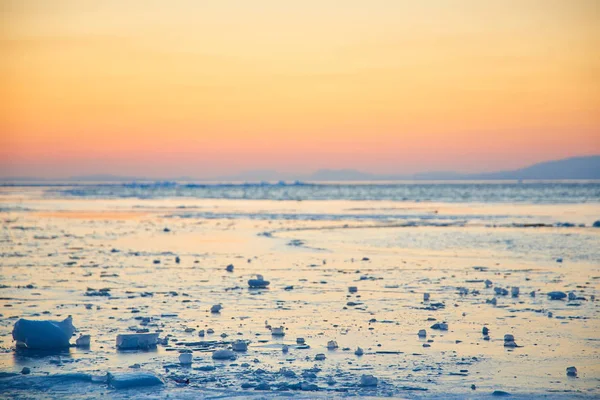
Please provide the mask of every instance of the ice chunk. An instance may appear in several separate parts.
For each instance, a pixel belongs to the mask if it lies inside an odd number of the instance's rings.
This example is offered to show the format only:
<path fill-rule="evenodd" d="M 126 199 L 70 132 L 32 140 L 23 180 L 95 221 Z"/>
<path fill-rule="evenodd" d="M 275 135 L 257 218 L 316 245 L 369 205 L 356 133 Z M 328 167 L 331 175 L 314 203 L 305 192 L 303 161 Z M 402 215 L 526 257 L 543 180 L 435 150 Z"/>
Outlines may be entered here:
<path fill-rule="evenodd" d="M 137 333 L 133 334 L 121 334 L 117 335 L 116 344 L 117 349 L 123 350 L 126 349 L 146 349 L 154 347 L 158 344 L 157 343 L 159 333 Z"/>
<path fill-rule="evenodd" d="M 337 342 L 332 340 L 327 343 L 327 348 L 330 350 L 337 349 L 339 347 L 337 343 Z"/>
<path fill-rule="evenodd" d="M 271 332 L 273 336 L 283 336 L 285 335 L 284 328 L 283 326 L 279 326 L 281 327 L 276 327 L 272 328 Z"/>
<path fill-rule="evenodd" d="M 566 372 L 567 376 L 576 377 L 577 375 L 577 371 L 576 367 L 572 366 L 567 368 L 566 367 Z"/>
<path fill-rule="evenodd" d="M 179 362 L 184 365 L 187 365 L 192 364 L 192 357 L 193 357 L 191 353 L 183 353 L 179 355 Z"/>
<path fill-rule="evenodd" d="M 268 281 L 264 280 L 263 276 L 261 275 L 257 275 L 257 278 L 248 280 L 248 284 L 250 288 L 265 288 L 271 283 Z"/>
<path fill-rule="evenodd" d="M 429 301 L 430 299 L 430 294 L 428 293 L 424 293 L 423 296 L 423 301 Z"/>
<path fill-rule="evenodd" d="M 552 300 L 561 300 L 567 297 L 567 294 L 561 291 L 552 291 L 554 292 L 549 292 L 548 295 L 551 301 Z"/>
<path fill-rule="evenodd" d="M 20 319 L 15 323 L 12 334 L 14 340 L 17 341 L 17 346 L 32 349 L 48 349 L 63 348 L 71 346 L 69 342 L 76 328 L 72 325 L 72 317 L 69 316 L 62 321 L 57 321 L 43 320 L 39 321 L 23 319 Z"/>
<path fill-rule="evenodd" d="M 107 373 L 108 383 L 111 387 L 118 389 L 123 389 L 135 387 L 149 386 L 162 385 L 163 381 L 158 377 L 152 373 L 148 372 L 135 372 L 131 373 L 114 373 L 116 374 Z"/>
<path fill-rule="evenodd" d="M 224 360 L 235 359 L 235 355 L 232 350 L 225 349 L 221 349 L 213 352 L 212 358 L 216 360 Z"/>
<path fill-rule="evenodd" d="M 362 356 L 364 353 L 363 349 L 359 347 L 358 346 L 355 352 L 355 355 L 358 356 Z"/>
<path fill-rule="evenodd" d="M 418 331 L 418 337 L 423 338 L 427 336 L 426 330 L 424 329 L 422 329 Z"/>
<path fill-rule="evenodd" d="M 247 351 L 248 346 L 246 342 L 242 340 L 237 340 L 233 343 L 232 347 L 234 351 L 237 351 L 242 352 Z"/>
<path fill-rule="evenodd" d="M 90 346 L 91 336 L 89 335 L 80 335 L 79 338 L 76 339 L 76 346 L 79 347 L 88 347 Z"/>
<path fill-rule="evenodd" d="M 349 293 L 356 293 L 358 290 L 359 289 L 355 286 L 350 286 L 348 289 Z"/>
<path fill-rule="evenodd" d="M 518 287 L 512 287 L 511 289 L 511 293 L 512 297 L 517 297 L 519 296 L 520 288 Z"/>
<path fill-rule="evenodd" d="M 325 354 L 321 353 L 320 353 L 316 355 L 315 358 L 316 361 L 322 361 L 326 359 L 326 358 Z"/>
<path fill-rule="evenodd" d="M 229 264 L 226 268 L 226 271 L 229 272 L 233 272 L 234 268 L 234 265 L 233 264 Z"/>
<path fill-rule="evenodd" d="M 374 387 L 378 385 L 378 379 L 372 375 L 362 375 L 360 379 L 360 386 L 367 387 Z"/>
<path fill-rule="evenodd" d="M 220 313 L 221 309 L 222 309 L 222 305 L 221 304 L 217 304 L 212 306 L 210 311 L 212 312 L 210 313 Z"/>
<path fill-rule="evenodd" d="M 435 323 L 430 327 L 431 329 L 447 331 L 448 329 L 448 324 L 446 323 Z"/>

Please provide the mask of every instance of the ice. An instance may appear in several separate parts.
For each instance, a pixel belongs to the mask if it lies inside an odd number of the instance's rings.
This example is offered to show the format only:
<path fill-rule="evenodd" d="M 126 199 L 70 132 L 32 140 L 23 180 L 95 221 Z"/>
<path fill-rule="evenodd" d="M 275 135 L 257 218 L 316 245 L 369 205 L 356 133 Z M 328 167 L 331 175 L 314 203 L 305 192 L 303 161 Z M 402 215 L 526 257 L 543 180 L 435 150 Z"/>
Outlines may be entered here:
<path fill-rule="evenodd" d="M 332 340 L 327 343 L 327 348 L 330 350 L 337 349 L 339 347 L 336 341 L 335 341 Z"/>
<path fill-rule="evenodd" d="M 248 343 L 242 340 L 236 340 L 232 345 L 232 347 L 234 351 L 243 352 L 247 351 L 248 347 Z"/>
<path fill-rule="evenodd" d="M 107 373 L 107 379 L 109 386 L 118 389 L 124 389 L 136 387 L 163 385 L 163 381 L 157 376 L 150 372 L 141 372 L 123 373 Z"/>
<path fill-rule="evenodd" d="M 192 353 L 187 352 L 179 355 L 179 362 L 183 365 L 188 365 L 192 363 L 192 357 L 193 359 Z"/>
<path fill-rule="evenodd" d="M 248 280 L 248 284 L 250 288 L 266 288 L 271 283 L 268 281 L 264 280 L 263 276 L 261 275 L 257 275 L 257 278 Z"/>
<path fill-rule="evenodd" d="M 224 360 L 235 359 L 236 357 L 233 351 L 226 349 L 221 349 L 214 351 L 212 355 L 212 358 L 216 360 Z"/>
<path fill-rule="evenodd" d="M 136 333 L 134 334 L 121 334 L 117 335 L 116 341 L 116 345 L 117 349 L 121 350 L 132 349 L 147 349 L 157 346 L 158 337 L 159 333 Z"/>
<path fill-rule="evenodd" d="M 356 348 L 358 349 L 356 349 L 354 354 L 357 356 L 362 356 L 364 353 L 363 349 L 359 347 Z"/>
<path fill-rule="evenodd" d="M 70 315 L 62 321 L 58 321 L 42 320 L 38 321 L 34 320 L 20 319 L 15 323 L 12 333 L 13 338 L 17 343 L 17 347 L 32 349 L 50 349 L 65 348 L 70 346 L 70 339 L 75 331 L 75 328 L 72 323 L 72 317 Z"/>
<path fill-rule="evenodd" d="M 325 354 L 321 353 L 317 354 L 316 353 L 315 360 L 316 361 L 322 361 L 326 359 L 326 358 Z"/>
<path fill-rule="evenodd" d="M 371 375 L 362 375 L 360 379 L 360 386 L 367 387 L 376 387 L 378 384 L 378 380 L 375 376 Z"/>
<path fill-rule="evenodd" d="M 418 336 L 421 338 L 423 338 L 427 336 L 426 330 L 424 329 L 422 329 L 418 331 Z"/>
<path fill-rule="evenodd" d="M 213 305 L 210 310 L 212 314 L 213 313 L 220 313 L 221 309 L 222 309 L 222 305 L 220 304 L 216 304 L 218 305 Z"/>
<path fill-rule="evenodd" d="M 276 327 L 272 328 L 271 332 L 273 336 L 284 336 L 285 334 L 285 328 L 282 326 L 278 327 Z"/>
<path fill-rule="evenodd" d="M 577 375 L 577 368 L 573 366 L 566 368 L 566 372 L 567 376 L 574 377 L 578 376 Z"/>
<path fill-rule="evenodd" d="M 76 339 L 76 346 L 79 347 L 90 347 L 91 337 L 90 335 L 80 335 L 79 338 Z"/>
<path fill-rule="evenodd" d="M 561 300 L 567 297 L 567 294 L 561 291 L 552 291 L 554 292 L 549 292 L 548 295 L 551 301 L 552 300 Z"/>

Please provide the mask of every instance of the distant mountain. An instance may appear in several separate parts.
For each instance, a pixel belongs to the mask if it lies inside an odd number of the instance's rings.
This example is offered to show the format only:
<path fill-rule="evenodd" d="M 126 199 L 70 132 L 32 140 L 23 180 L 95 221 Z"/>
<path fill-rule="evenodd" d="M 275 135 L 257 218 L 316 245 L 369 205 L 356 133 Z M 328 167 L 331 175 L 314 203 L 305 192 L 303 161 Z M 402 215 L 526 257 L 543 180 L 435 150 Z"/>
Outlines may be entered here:
<path fill-rule="evenodd" d="M 567 179 L 600 179 L 600 155 L 596 156 L 578 157 L 539 163 L 525 168 L 509 171 L 504 171 L 493 173 L 472 175 L 472 179 L 510 179 L 552 179 L 556 180 Z"/>
<path fill-rule="evenodd" d="M 426 172 L 409 175 L 393 174 L 374 174 L 351 169 L 321 169 L 311 174 L 280 173 L 274 170 L 261 170 L 247 171 L 236 175 L 217 177 L 210 179 L 199 179 L 191 177 L 176 177 L 165 180 L 170 181 L 218 181 L 239 182 L 284 181 L 288 182 L 295 181 L 367 181 L 398 180 L 536 180 L 560 180 L 579 179 L 600 180 L 600 154 L 595 156 L 577 157 L 539 163 L 524 168 L 490 173 L 471 174 L 452 172 Z M 133 177 L 105 174 L 93 175 L 74 176 L 60 181 L 81 183 L 90 182 L 116 182 L 157 181 L 153 178 Z M 0 178 L 0 182 L 15 184 L 19 182 L 52 181 L 48 179 L 25 177 Z"/>

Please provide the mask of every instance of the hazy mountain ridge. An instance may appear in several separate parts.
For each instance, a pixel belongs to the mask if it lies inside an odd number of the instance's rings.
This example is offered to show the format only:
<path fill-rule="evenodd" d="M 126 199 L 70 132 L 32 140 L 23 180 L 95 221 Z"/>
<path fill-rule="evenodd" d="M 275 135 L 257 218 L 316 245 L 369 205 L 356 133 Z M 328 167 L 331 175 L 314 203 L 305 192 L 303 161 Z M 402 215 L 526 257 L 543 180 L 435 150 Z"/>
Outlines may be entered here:
<path fill-rule="evenodd" d="M 108 174 L 100 174 L 76 176 L 60 180 L 66 182 L 120 182 L 169 180 L 170 181 L 220 181 L 243 182 L 278 181 L 375 181 L 398 180 L 415 180 L 419 181 L 436 180 L 540 180 L 585 179 L 593 180 L 600 179 L 600 155 L 575 157 L 538 163 L 524 168 L 488 173 L 478 173 L 470 174 L 447 171 L 427 172 L 412 174 L 375 174 L 352 169 L 320 169 L 311 174 L 280 173 L 274 170 L 264 170 L 246 171 L 240 174 L 204 179 L 200 179 L 187 176 L 163 179 L 123 176 Z M 7 177 L 0 178 L 1 182 L 33 182 L 56 181 L 56 179 L 47 179 L 31 177 Z"/>

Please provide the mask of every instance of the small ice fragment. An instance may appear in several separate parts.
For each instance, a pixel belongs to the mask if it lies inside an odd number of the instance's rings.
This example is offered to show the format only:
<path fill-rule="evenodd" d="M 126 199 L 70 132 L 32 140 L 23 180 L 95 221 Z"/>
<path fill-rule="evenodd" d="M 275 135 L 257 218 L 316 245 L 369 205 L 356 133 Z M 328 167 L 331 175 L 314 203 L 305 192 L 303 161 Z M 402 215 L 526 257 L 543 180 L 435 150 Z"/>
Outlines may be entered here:
<path fill-rule="evenodd" d="M 330 350 L 337 349 L 339 347 L 337 343 L 337 342 L 332 340 L 327 343 L 327 348 Z"/>
<path fill-rule="evenodd" d="M 273 336 L 283 336 L 285 335 L 284 328 L 283 326 L 279 326 L 281 327 L 276 327 L 272 328 L 271 332 Z"/>
<path fill-rule="evenodd" d="M 305 339 L 300 337 L 296 339 L 296 343 L 299 344 L 305 344 Z"/>
<path fill-rule="evenodd" d="M 79 338 L 76 339 L 76 346 L 79 347 L 90 347 L 91 337 L 90 335 L 80 335 Z"/>
<path fill-rule="evenodd" d="M 200 330 L 199 333 L 199 337 L 204 337 L 205 335 L 205 330 Z"/>
<path fill-rule="evenodd" d="M 482 329 L 482 334 L 484 335 L 488 335 L 489 333 L 489 328 L 488 328 L 484 326 Z"/>
<path fill-rule="evenodd" d="M 315 358 L 316 361 L 322 361 L 326 359 L 326 358 L 325 354 L 321 353 L 320 353 L 316 355 Z"/>
<path fill-rule="evenodd" d="M 508 295 L 508 290 L 503 288 L 497 287 L 496 288 L 495 286 L 494 291 L 496 294 L 496 295 L 500 295 L 504 296 Z"/>
<path fill-rule="evenodd" d="M 519 295 L 520 288 L 518 287 L 512 287 L 511 289 L 511 293 L 512 297 L 518 297 Z"/>
<path fill-rule="evenodd" d="M 422 329 L 418 331 L 418 337 L 423 338 L 427 336 L 426 330 L 424 329 Z"/>
<path fill-rule="evenodd" d="M 504 339 L 504 347 L 518 347 L 516 343 L 515 344 L 515 339 L 513 335 L 511 334 L 505 334 Z"/>
<path fill-rule="evenodd" d="M 123 389 L 135 387 L 147 386 L 162 385 L 163 383 L 161 379 L 152 373 L 148 372 L 135 372 L 131 373 L 114 373 L 116 374 L 108 373 L 107 376 L 108 384 L 112 387 L 118 389 Z"/>
<path fill-rule="evenodd" d="M 552 300 L 561 300 L 567 297 L 567 294 L 561 291 L 552 291 L 554 292 L 549 292 L 548 295 L 551 301 Z"/>
<path fill-rule="evenodd" d="M 596 228 L 600 228 L 600 220 L 598 220 L 594 222 L 592 226 L 592 227 Z"/>
<path fill-rule="evenodd" d="M 261 275 L 257 275 L 257 278 L 248 280 L 248 284 L 250 288 L 265 288 L 271 283 L 268 281 L 264 280 L 263 276 Z"/>
<path fill-rule="evenodd" d="M 548 312 L 547 316 L 549 317 L 547 318 L 552 318 L 553 317 L 553 313 L 552 312 Z"/>
<path fill-rule="evenodd" d="M 378 385 L 378 379 L 372 375 L 362 375 L 360 379 L 360 386 L 367 387 L 374 387 Z"/>
<path fill-rule="evenodd" d="M 117 335 L 116 342 L 116 347 L 121 350 L 126 349 L 146 349 L 154 347 L 158 344 L 157 343 L 159 333 L 137 333 L 133 334 L 121 334 Z"/>
<path fill-rule="evenodd" d="M 493 284 L 493 282 L 491 280 L 487 279 L 486 281 L 485 279 L 485 284 L 486 288 L 490 288 Z"/>
<path fill-rule="evenodd" d="M 226 271 L 229 272 L 233 272 L 234 268 L 234 265 L 233 264 L 229 264 L 226 268 Z"/>
<path fill-rule="evenodd" d="M 577 375 L 577 371 L 576 367 L 572 366 L 566 368 L 566 372 L 567 376 L 576 377 Z"/>
<path fill-rule="evenodd" d="M 221 309 L 222 309 L 222 305 L 218 304 L 217 305 L 213 305 L 210 310 L 212 314 L 213 313 L 220 313 Z"/>
<path fill-rule="evenodd" d="M 25 347 L 31 349 L 48 349 L 70 347 L 69 341 L 75 330 L 75 328 L 72 323 L 72 317 L 69 316 L 62 321 L 56 321 L 44 320 L 40 321 L 23 319 L 19 319 L 15 324 L 12 333 L 13 338 L 19 347 Z"/>
<path fill-rule="evenodd" d="M 350 293 L 356 293 L 358 290 L 359 289 L 355 286 L 352 286 L 348 287 L 349 294 Z"/>
<path fill-rule="evenodd" d="M 429 301 L 430 299 L 430 294 L 428 293 L 424 293 L 423 296 L 423 301 Z"/>
<path fill-rule="evenodd" d="M 448 329 L 448 324 L 446 323 L 435 323 L 430 327 L 431 329 L 447 331 Z"/>
<path fill-rule="evenodd" d="M 234 351 L 243 352 L 247 351 L 248 346 L 246 342 L 242 340 L 236 340 L 232 345 L 232 347 Z"/>
<path fill-rule="evenodd" d="M 495 297 L 491 299 L 486 299 L 486 303 L 488 304 L 497 305 L 497 300 Z"/>
<path fill-rule="evenodd" d="M 213 352 L 212 357 L 213 359 L 218 360 L 224 360 L 235 359 L 235 355 L 233 351 L 226 349 L 221 349 Z"/>
<path fill-rule="evenodd" d="M 536 297 L 536 292 L 534 291 L 532 291 L 529 293 L 531 297 Z"/>
<path fill-rule="evenodd" d="M 286 346 L 285 343 L 282 347 L 282 351 L 283 353 L 287 353 L 289 352 L 289 348 L 287 344 Z"/>
<path fill-rule="evenodd" d="M 363 349 L 359 347 L 358 346 L 354 354 L 357 356 L 362 356 L 364 353 Z"/>
<path fill-rule="evenodd" d="M 563 262 L 563 258 L 557 258 L 556 261 L 558 263 L 562 263 Z"/>
<path fill-rule="evenodd" d="M 21 369 L 21 374 L 26 375 L 30 374 L 31 371 L 29 367 L 23 367 L 22 371 Z"/>
<path fill-rule="evenodd" d="M 572 291 L 568 293 L 568 299 L 569 301 L 573 301 L 577 299 L 577 298 L 576 294 Z"/>
<path fill-rule="evenodd" d="M 179 362 L 183 365 L 187 365 L 192 364 L 192 357 L 193 359 L 192 353 L 183 353 L 179 355 Z"/>
<path fill-rule="evenodd" d="M 176 256 L 175 261 L 178 265 L 180 262 L 180 257 L 178 256 Z"/>

